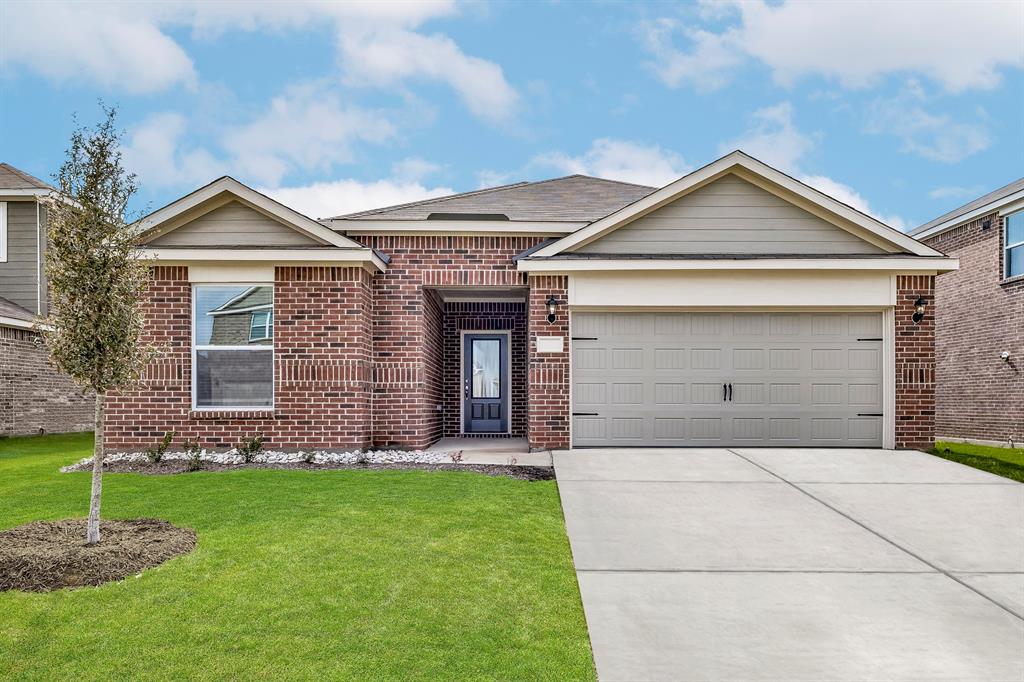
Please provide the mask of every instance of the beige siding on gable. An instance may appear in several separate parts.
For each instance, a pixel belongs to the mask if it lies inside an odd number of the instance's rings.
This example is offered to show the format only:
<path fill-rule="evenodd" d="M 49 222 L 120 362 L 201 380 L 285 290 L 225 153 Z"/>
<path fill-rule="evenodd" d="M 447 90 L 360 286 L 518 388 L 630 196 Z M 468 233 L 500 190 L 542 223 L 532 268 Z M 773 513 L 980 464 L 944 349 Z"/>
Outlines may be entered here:
<path fill-rule="evenodd" d="M 882 249 L 734 175 L 728 175 L 575 250 L 580 253 L 635 254 L 884 254 Z"/>
<path fill-rule="evenodd" d="M 175 247 L 204 246 L 310 246 L 319 244 L 315 240 L 264 215 L 236 201 L 232 201 L 150 241 L 149 246 L 171 246 Z"/>
<path fill-rule="evenodd" d="M 34 313 L 38 313 L 38 287 L 39 267 L 38 250 L 40 246 L 37 231 L 37 210 L 35 201 L 6 201 L 7 215 L 8 241 L 6 262 L 0 262 L 0 296 Z"/>

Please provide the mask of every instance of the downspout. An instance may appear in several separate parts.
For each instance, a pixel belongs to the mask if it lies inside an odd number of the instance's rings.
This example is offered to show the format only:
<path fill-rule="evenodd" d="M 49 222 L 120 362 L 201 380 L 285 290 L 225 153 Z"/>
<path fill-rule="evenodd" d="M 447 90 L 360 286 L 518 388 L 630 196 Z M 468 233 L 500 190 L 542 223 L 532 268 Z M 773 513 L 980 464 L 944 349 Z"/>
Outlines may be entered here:
<path fill-rule="evenodd" d="M 42 275 L 42 251 L 40 231 L 41 230 L 40 209 L 40 204 L 37 197 L 35 202 L 36 210 L 36 227 L 37 257 L 36 261 L 37 271 L 37 315 L 41 317 L 43 316 L 42 300 L 43 296 L 42 292 L 43 288 Z"/>

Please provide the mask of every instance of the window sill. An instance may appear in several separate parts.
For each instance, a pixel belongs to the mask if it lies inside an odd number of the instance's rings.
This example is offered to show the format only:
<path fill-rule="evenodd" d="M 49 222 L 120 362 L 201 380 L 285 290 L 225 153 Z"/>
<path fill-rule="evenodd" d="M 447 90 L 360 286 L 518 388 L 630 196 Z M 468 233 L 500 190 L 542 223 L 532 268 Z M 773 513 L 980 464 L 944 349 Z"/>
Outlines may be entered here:
<path fill-rule="evenodd" d="M 1006 285 L 1013 285 L 1021 283 L 1024 283 L 1024 274 L 1020 275 L 1016 275 L 1010 278 L 1002 279 L 999 283 L 1001 286 Z"/>
<path fill-rule="evenodd" d="M 225 419 L 244 420 L 254 420 L 275 419 L 275 410 L 272 408 L 262 409 L 254 408 L 252 409 L 235 410 L 225 409 L 194 409 L 190 411 L 189 418 L 195 420 L 221 420 Z"/>

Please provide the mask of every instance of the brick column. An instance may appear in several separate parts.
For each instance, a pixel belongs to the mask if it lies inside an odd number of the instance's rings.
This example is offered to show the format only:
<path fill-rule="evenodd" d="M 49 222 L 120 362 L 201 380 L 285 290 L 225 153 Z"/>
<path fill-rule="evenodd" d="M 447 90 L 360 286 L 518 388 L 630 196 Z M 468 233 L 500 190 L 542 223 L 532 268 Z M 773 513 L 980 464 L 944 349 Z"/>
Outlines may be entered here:
<path fill-rule="evenodd" d="M 935 333 L 934 276 L 916 275 L 902 275 L 897 277 L 897 296 L 895 312 L 895 443 L 897 448 L 930 448 L 934 441 L 935 399 Z M 914 323 L 912 319 L 917 299 L 923 297 L 927 302 L 924 319 L 919 323 Z"/>
<path fill-rule="evenodd" d="M 564 276 L 545 276 L 529 277 L 530 287 L 528 309 L 528 417 L 527 434 L 531 449 L 559 449 L 568 448 L 570 444 L 570 366 L 569 311 L 567 303 L 568 278 Z M 562 353 L 537 353 L 536 336 L 560 336 L 564 338 L 564 348 Z M 546 302 L 551 295 L 561 302 L 557 309 L 555 323 L 548 323 Z"/>

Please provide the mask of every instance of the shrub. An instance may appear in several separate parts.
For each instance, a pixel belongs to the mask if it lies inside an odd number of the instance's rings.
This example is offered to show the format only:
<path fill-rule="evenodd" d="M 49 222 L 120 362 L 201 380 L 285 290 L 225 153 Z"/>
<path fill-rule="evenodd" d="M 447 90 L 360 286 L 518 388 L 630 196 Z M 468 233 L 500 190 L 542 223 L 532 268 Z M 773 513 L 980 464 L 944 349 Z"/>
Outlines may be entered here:
<path fill-rule="evenodd" d="M 197 471 L 203 468 L 203 463 L 201 457 L 201 449 L 198 440 L 187 439 L 182 443 L 187 456 L 186 461 L 186 471 L 192 472 Z"/>
<path fill-rule="evenodd" d="M 156 464 L 162 461 L 164 455 L 176 434 L 173 430 L 164 434 L 160 442 L 146 450 L 146 454 L 151 463 Z"/>
<path fill-rule="evenodd" d="M 316 458 L 315 452 L 309 451 L 311 452 L 305 452 L 303 456 L 303 461 L 308 464 L 315 464 L 315 456 Z"/>
<path fill-rule="evenodd" d="M 238 453 L 242 456 L 245 463 L 251 463 L 259 452 L 263 449 L 263 444 L 266 437 L 262 434 L 257 434 L 249 438 L 244 440 L 238 445 L 237 449 Z"/>

